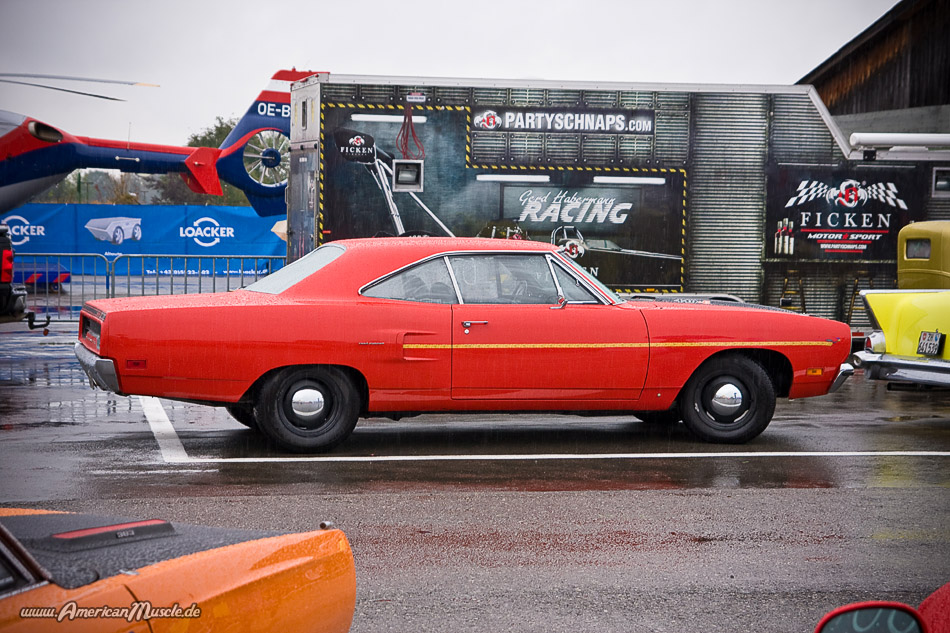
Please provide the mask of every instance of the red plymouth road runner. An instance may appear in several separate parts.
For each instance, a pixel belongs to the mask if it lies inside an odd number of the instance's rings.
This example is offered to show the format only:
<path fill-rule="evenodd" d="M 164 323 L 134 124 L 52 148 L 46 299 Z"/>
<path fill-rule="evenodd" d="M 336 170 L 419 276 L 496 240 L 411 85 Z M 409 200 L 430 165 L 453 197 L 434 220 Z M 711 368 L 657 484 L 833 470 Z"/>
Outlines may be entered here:
<path fill-rule="evenodd" d="M 849 376 L 850 330 L 846 324 L 761 306 L 706 301 L 686 302 L 640 298 L 620 299 L 555 246 L 527 241 L 408 237 L 332 241 L 247 288 L 227 293 L 106 299 L 88 302 L 82 309 L 76 353 L 92 384 L 119 394 L 147 395 L 226 407 L 235 419 L 260 431 L 286 450 L 304 452 L 326 450 L 347 439 L 359 417 L 399 417 L 423 412 L 532 411 L 603 413 L 629 412 L 644 420 L 683 421 L 694 434 L 707 441 L 741 443 L 760 435 L 772 419 L 776 397 L 799 398 L 829 393 Z"/>

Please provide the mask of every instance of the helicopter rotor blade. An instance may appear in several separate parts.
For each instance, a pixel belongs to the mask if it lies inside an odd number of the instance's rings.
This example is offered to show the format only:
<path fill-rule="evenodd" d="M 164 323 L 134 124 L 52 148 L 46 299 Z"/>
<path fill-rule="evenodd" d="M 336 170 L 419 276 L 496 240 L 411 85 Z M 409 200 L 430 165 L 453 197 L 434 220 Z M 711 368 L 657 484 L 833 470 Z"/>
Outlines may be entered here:
<path fill-rule="evenodd" d="M 0 78 L 0 82 L 36 87 L 65 92 L 80 95 L 93 97 L 107 100 L 120 101 L 125 101 L 124 99 L 86 92 L 73 90 L 41 84 Z"/>
<path fill-rule="evenodd" d="M 100 83 L 107 83 L 123 85 L 150 87 L 160 87 L 160 85 L 142 82 L 135 82 L 120 80 L 104 79 L 69 76 L 52 75 L 25 73 L 0 73 L 0 78 L 33 79 L 46 79 Z"/>

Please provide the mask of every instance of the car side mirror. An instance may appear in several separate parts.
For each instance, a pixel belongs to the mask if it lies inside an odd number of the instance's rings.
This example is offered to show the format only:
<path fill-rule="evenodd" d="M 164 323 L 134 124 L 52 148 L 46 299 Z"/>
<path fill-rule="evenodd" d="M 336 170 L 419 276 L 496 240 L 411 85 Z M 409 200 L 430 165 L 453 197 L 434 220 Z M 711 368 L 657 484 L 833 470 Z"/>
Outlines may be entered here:
<path fill-rule="evenodd" d="M 927 627 L 916 610 L 904 604 L 893 602 L 864 602 L 849 605 L 839 608 L 824 616 L 815 629 L 815 633 L 927 633 Z"/>

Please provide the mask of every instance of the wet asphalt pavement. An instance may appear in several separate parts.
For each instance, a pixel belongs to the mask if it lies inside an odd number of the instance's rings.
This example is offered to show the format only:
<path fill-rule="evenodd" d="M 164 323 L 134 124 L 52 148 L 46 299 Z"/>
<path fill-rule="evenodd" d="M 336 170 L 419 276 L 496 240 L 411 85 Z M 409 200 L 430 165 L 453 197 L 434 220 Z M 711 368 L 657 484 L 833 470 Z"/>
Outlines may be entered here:
<path fill-rule="evenodd" d="M 261 529 L 306 530 L 329 519 L 348 534 L 356 557 L 358 590 L 353 633 L 384 631 L 811 631 L 824 611 L 865 598 L 918 603 L 950 577 L 950 392 L 892 392 L 857 375 L 836 395 L 779 404 L 774 421 L 762 436 L 743 446 L 710 445 L 694 440 L 682 426 L 647 425 L 631 417 L 584 418 L 575 416 L 422 416 L 399 421 L 361 420 L 353 436 L 332 454 L 311 457 L 282 454 L 218 409 L 161 400 L 121 397 L 90 389 L 72 353 L 73 324 L 57 325 L 48 338 L 11 323 L 0 327 L 0 504 Z"/>

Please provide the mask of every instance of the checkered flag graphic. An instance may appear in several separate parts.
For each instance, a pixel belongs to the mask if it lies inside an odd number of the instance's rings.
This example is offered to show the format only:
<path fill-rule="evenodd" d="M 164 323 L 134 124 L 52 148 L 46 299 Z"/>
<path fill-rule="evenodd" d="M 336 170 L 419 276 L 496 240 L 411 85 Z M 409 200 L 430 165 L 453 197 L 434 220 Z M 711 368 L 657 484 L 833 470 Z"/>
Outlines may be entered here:
<path fill-rule="evenodd" d="M 887 204 L 892 207 L 898 207 L 903 210 L 907 210 L 907 205 L 903 200 L 897 197 L 897 188 L 894 183 L 877 183 L 867 187 L 867 190 L 869 198 Z"/>
<path fill-rule="evenodd" d="M 785 206 L 786 208 L 810 202 L 825 195 L 829 188 L 827 185 L 816 181 L 803 180 L 797 188 L 797 194 L 790 199 Z"/>

